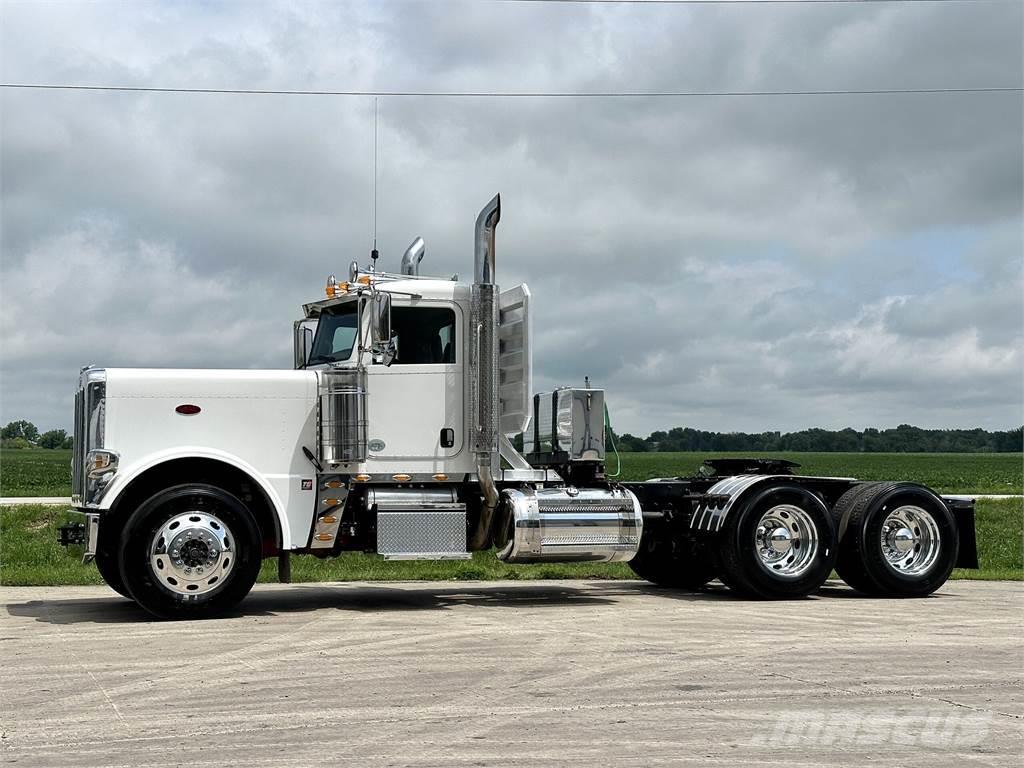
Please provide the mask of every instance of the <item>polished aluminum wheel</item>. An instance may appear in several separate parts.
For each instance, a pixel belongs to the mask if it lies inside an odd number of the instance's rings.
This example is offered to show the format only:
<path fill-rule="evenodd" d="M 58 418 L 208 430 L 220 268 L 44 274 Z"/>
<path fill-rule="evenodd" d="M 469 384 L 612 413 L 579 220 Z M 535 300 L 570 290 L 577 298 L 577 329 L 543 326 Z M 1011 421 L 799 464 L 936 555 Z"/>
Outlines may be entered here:
<path fill-rule="evenodd" d="M 938 525 L 933 516 L 921 507 L 908 505 L 898 507 L 889 512 L 882 525 L 880 535 L 882 552 L 889 567 L 899 573 L 912 576 L 924 574 L 933 567 L 938 558 L 941 545 L 941 537 Z"/>
<path fill-rule="evenodd" d="M 817 529 L 810 515 L 804 510 L 794 505 L 783 504 L 768 509 L 762 516 L 754 532 L 755 547 L 759 556 L 760 565 L 771 573 L 788 578 L 796 578 L 804 574 L 813 564 L 818 554 L 819 540 Z"/>
<path fill-rule="evenodd" d="M 210 512 L 190 511 L 176 515 L 163 524 L 153 537 L 149 552 L 153 573 L 166 588 L 178 594 L 189 596 L 208 595 L 223 586 L 234 561 L 234 537 L 224 522 Z"/>

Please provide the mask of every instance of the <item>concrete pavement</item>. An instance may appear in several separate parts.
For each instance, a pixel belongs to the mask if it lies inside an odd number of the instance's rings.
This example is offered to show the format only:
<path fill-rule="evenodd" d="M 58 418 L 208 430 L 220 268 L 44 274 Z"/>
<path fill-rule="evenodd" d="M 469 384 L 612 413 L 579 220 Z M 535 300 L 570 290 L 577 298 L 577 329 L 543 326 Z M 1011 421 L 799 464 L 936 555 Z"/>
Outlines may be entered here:
<path fill-rule="evenodd" d="M 951 581 L 933 598 L 903 601 L 866 599 L 836 583 L 812 599 L 781 603 L 742 601 L 718 590 L 699 595 L 660 591 L 640 582 L 557 582 L 259 585 L 234 617 L 208 622 L 158 623 L 104 587 L 1 588 L 0 759 L 19 766 L 280 766 L 287 765 L 542 766 L 781 765 L 822 766 L 895 765 L 1017 765 L 1024 751 L 1024 692 L 1022 688 L 1024 583 Z"/>

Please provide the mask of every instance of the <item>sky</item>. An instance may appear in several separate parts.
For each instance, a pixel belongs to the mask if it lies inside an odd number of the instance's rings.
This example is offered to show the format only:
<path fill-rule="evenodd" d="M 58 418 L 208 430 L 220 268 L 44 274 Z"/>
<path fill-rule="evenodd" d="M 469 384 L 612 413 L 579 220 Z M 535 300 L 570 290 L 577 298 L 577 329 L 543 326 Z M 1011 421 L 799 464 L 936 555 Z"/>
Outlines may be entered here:
<path fill-rule="evenodd" d="M 504 208 L 497 236 L 497 278 L 504 287 L 527 281 L 534 297 L 534 391 L 591 381 L 604 389 L 616 431 L 643 435 L 675 426 L 724 431 L 896 426 L 1013 428 L 1024 422 L 1023 96 L 1018 92 L 982 93 L 644 98 L 465 98 L 387 97 L 378 100 L 377 238 L 383 268 L 397 270 L 403 249 L 418 235 L 427 242 L 423 273 L 472 275 L 472 227 L 477 211 L 498 191 Z M 0 88 L 0 422 L 26 417 L 42 429 L 71 427 L 73 394 L 80 366 L 286 368 L 291 366 L 291 328 L 302 303 L 321 297 L 326 276 L 367 258 L 373 235 L 374 99 L 366 97 L 43 91 Z M 654 5 L 425 0 L 402 2 L 4 2 L 0 7 L 0 77 L 4 82 L 201 88 L 542 92 L 859 90 L 1022 86 L 1024 2 Z"/>

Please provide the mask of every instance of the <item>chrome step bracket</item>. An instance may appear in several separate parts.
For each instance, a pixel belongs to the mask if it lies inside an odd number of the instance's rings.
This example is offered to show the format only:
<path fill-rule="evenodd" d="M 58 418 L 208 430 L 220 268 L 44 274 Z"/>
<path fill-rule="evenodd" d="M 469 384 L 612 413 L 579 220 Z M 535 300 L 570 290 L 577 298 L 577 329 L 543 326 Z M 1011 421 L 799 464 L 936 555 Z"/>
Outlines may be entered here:
<path fill-rule="evenodd" d="M 331 549 L 335 547 L 342 516 L 348 499 L 349 491 L 348 483 L 340 476 L 322 475 L 317 478 L 317 495 L 314 525 L 309 548 L 315 550 Z"/>

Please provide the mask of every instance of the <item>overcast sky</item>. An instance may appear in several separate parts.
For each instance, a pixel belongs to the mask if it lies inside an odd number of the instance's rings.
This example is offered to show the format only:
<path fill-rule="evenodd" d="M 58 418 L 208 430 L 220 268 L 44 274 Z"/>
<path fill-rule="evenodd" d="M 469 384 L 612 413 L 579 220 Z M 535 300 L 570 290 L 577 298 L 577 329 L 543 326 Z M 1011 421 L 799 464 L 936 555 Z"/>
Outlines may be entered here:
<path fill-rule="evenodd" d="M 418 234 L 426 239 L 425 273 L 471 275 L 473 220 L 493 192 L 503 194 L 496 274 L 503 286 L 528 281 L 535 299 L 535 391 L 590 379 L 605 389 L 616 429 L 641 434 L 672 426 L 749 431 L 898 425 L 1009 428 L 1024 422 L 1024 319 L 1022 269 L 1022 95 L 1018 93 L 608 99 L 381 98 L 378 237 L 384 267 L 397 270 L 402 249 Z M 291 324 L 303 302 L 320 297 L 326 276 L 367 255 L 371 242 L 373 102 L 368 98 L 1 90 L 2 220 L 0 421 L 27 417 L 41 428 L 68 427 L 79 366 L 290 367 Z M 988 2 L 767 5 L 623 5 L 504 3 L 481 0 L 374 3 L 138 2 L 21 3 L 2 2 L 2 81 L 213 88 L 556 91 L 805 90 L 1021 86 L 1023 3 Z"/>

